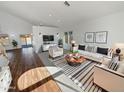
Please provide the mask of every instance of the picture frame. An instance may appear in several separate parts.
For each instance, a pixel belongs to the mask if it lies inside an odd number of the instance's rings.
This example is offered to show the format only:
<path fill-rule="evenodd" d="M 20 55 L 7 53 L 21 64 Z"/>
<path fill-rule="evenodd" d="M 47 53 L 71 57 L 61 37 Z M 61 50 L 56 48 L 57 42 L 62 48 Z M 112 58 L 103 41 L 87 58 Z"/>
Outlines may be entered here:
<path fill-rule="evenodd" d="M 107 44 L 108 32 L 109 31 L 98 31 L 100 32 L 95 32 L 95 43 L 103 44 Z"/>
<path fill-rule="evenodd" d="M 85 42 L 88 43 L 94 43 L 94 32 L 85 32 Z"/>

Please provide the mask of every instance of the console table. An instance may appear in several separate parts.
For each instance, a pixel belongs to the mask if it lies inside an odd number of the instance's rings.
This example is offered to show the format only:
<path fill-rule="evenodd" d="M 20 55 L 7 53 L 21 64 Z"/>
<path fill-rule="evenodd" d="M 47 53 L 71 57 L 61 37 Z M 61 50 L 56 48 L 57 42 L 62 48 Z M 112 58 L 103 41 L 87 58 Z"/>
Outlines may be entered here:
<path fill-rule="evenodd" d="M 61 92 L 61 90 L 57 84 L 53 79 L 49 72 L 48 71 L 45 67 L 36 67 L 38 68 L 34 68 L 27 71 L 20 76 L 17 83 L 18 88 L 20 91 L 21 92 L 29 91 L 32 92 Z"/>
<path fill-rule="evenodd" d="M 3 92 L 7 92 L 9 90 L 12 79 L 12 78 L 9 66 L 8 67 L 9 61 L 10 60 L 8 60 L 6 52 L 4 47 L 1 43 L 0 46 L 0 91 Z"/>

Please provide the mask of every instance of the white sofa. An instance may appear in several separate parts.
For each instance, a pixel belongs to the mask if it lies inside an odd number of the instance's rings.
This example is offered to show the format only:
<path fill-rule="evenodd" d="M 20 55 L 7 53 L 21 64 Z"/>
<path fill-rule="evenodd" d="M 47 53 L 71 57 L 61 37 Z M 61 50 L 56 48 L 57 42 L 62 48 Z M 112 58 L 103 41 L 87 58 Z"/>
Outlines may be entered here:
<path fill-rule="evenodd" d="M 112 70 L 108 68 L 105 66 L 96 65 L 94 68 L 94 83 L 101 87 L 107 91 L 114 92 L 124 92 L 124 74 L 120 73 L 117 71 Z"/>
<path fill-rule="evenodd" d="M 77 51 L 85 57 L 85 58 L 89 59 L 102 63 L 103 59 L 106 58 L 111 59 L 112 57 L 112 53 L 107 52 L 109 53 L 107 55 L 99 54 L 101 53 L 96 53 L 96 47 L 94 46 L 88 46 L 88 44 L 85 48 L 85 50 L 79 50 Z M 87 48 L 90 47 L 90 49 Z M 90 50 L 90 51 L 89 52 L 89 50 Z M 113 51 L 112 50 L 112 52 L 113 52 Z"/>
<path fill-rule="evenodd" d="M 62 56 L 63 54 L 63 48 L 59 48 L 58 46 L 50 46 L 49 49 L 49 56 L 53 58 L 55 58 L 59 56 Z"/>
<path fill-rule="evenodd" d="M 113 57 L 105 55 L 104 55 L 97 53 L 90 52 L 81 50 L 79 50 L 77 51 L 85 57 L 85 58 L 96 61 L 102 63 L 103 59 L 106 58 L 111 59 Z"/>
<path fill-rule="evenodd" d="M 118 71 L 115 71 L 111 69 L 108 68 L 108 67 L 110 64 L 112 58 L 112 54 L 114 53 L 109 53 L 106 55 L 101 54 L 97 53 L 94 51 L 90 52 L 86 50 L 87 51 L 82 50 L 79 50 L 77 51 L 81 54 L 85 57 L 91 60 L 93 60 L 101 63 L 101 65 L 95 65 L 94 68 L 94 83 L 107 91 L 114 92 L 124 92 L 124 62 L 120 62 L 119 61 L 119 66 L 117 70 Z M 111 52 L 113 52 L 112 50 Z M 121 64 L 123 63 L 123 65 Z"/>

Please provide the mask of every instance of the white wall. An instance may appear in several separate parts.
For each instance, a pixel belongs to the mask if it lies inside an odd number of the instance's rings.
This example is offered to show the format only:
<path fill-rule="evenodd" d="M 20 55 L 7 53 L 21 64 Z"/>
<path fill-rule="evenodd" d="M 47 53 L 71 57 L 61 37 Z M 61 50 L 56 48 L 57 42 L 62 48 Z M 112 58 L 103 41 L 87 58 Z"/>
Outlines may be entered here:
<path fill-rule="evenodd" d="M 27 34 L 32 32 L 32 24 L 29 23 L 20 18 L 17 17 L 9 14 L 5 12 L 1 11 L 0 12 L 0 33 L 8 34 L 10 39 L 10 45 L 5 47 L 8 49 L 12 49 L 13 47 L 11 44 L 12 39 L 14 39 L 18 41 L 19 47 L 21 47 L 20 34 Z"/>
<path fill-rule="evenodd" d="M 74 30 L 74 38 L 78 44 L 86 44 L 84 41 L 84 36 L 85 32 L 91 32 L 104 31 L 108 31 L 108 40 L 107 44 L 96 44 L 94 43 L 93 45 L 101 46 L 106 47 L 111 47 L 114 45 L 112 44 L 119 43 L 124 43 L 124 12 L 120 12 L 118 13 L 106 16 L 92 20 L 85 22 L 83 22 L 76 26 L 76 28 Z M 87 44 L 91 44 L 92 43 L 87 43 Z"/>
<path fill-rule="evenodd" d="M 40 50 L 41 46 L 42 44 L 43 46 L 43 40 L 42 36 L 45 35 L 54 35 L 54 41 L 50 43 L 56 43 L 57 45 L 58 41 L 58 38 L 62 37 L 61 38 L 63 37 L 63 32 L 58 28 L 51 27 L 41 26 L 34 26 L 32 27 L 33 31 L 33 45 L 36 52 L 38 52 Z M 57 33 L 59 33 L 59 37 L 57 37 Z M 42 34 L 39 34 L 40 33 Z"/>

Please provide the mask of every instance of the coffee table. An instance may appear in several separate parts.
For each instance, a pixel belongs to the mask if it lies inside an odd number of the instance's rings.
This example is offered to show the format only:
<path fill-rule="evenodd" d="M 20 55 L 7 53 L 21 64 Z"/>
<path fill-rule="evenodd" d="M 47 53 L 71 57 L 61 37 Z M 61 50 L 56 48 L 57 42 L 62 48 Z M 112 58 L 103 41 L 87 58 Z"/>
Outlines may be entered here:
<path fill-rule="evenodd" d="M 78 53 L 69 53 L 71 54 L 67 54 L 65 57 L 65 58 L 67 62 L 70 66 L 78 66 L 86 60 L 83 56 Z"/>

